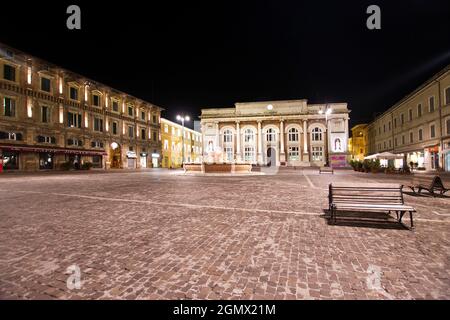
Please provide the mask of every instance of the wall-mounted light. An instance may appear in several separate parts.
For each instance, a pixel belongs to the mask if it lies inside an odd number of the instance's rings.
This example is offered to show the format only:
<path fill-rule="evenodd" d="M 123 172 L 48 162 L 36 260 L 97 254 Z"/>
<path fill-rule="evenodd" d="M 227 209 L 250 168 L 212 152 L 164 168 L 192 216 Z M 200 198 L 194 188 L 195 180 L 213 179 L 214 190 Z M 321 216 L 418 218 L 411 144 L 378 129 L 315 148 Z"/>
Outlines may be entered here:
<path fill-rule="evenodd" d="M 61 77 L 59 77 L 59 93 L 62 94 L 63 94 L 63 78 Z"/>
<path fill-rule="evenodd" d="M 118 148 L 118 144 L 116 142 L 112 142 L 111 145 L 110 145 L 113 150 L 116 150 Z"/>
<path fill-rule="evenodd" d="M 271 111 L 272 109 L 273 111 L 273 106 L 274 105 L 270 104 L 267 106 L 267 110 Z"/>
<path fill-rule="evenodd" d="M 32 118 L 33 112 L 32 99 L 31 97 L 27 97 L 27 116 L 30 118 Z"/>
<path fill-rule="evenodd" d="M 88 91 L 89 85 L 85 85 L 84 99 L 86 103 L 88 100 Z"/>
<path fill-rule="evenodd" d="M 64 109 L 62 104 L 60 104 L 59 107 L 59 123 L 63 123 L 64 121 Z"/>
<path fill-rule="evenodd" d="M 30 65 L 27 70 L 27 83 L 30 84 L 32 83 L 32 69 Z"/>

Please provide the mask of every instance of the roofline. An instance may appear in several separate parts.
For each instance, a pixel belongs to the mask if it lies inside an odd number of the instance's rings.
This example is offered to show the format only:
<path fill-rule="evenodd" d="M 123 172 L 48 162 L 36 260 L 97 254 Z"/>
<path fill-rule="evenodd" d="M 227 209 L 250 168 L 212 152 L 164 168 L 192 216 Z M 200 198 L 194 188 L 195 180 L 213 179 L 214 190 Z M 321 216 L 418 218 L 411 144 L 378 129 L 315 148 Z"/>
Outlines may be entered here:
<path fill-rule="evenodd" d="M 30 54 L 26 52 L 12 47 L 1 42 L 0 43 L 0 47 L 3 47 L 14 52 L 22 55 L 29 56 L 34 59 L 53 68 L 60 69 L 69 74 L 71 74 L 79 78 L 83 78 L 91 82 L 99 85 L 105 87 L 109 88 L 116 92 L 120 94 L 126 95 L 132 98 L 150 105 L 157 108 L 161 111 L 165 110 L 165 109 L 153 103 L 137 97 L 128 93 L 124 92 L 109 85 L 103 83 L 96 80 L 91 79 L 78 73 L 50 62 L 34 55 Z"/>
<path fill-rule="evenodd" d="M 183 128 L 183 126 L 175 122 L 169 120 L 165 118 L 161 117 L 161 123 L 164 122 L 176 127 L 181 128 Z M 201 132 L 194 130 L 188 127 L 184 126 L 184 129 L 198 134 L 201 134 Z"/>
<path fill-rule="evenodd" d="M 450 71 L 450 64 L 448 64 L 448 65 L 434 75 L 423 83 L 413 91 L 405 96 L 400 100 L 392 106 L 382 113 L 374 118 L 369 124 L 370 125 L 383 117 L 388 114 L 392 112 L 405 102 L 412 98 L 431 84 L 437 80 L 442 77 L 448 72 Z"/>

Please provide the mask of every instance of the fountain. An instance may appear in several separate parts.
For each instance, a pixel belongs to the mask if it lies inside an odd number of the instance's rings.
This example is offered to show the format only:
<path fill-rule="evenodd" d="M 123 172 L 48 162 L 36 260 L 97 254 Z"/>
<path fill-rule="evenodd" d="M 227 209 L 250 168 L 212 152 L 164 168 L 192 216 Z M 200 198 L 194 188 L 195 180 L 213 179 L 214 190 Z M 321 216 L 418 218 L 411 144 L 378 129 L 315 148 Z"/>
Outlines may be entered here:
<path fill-rule="evenodd" d="M 214 173 L 227 174 L 225 173 L 234 174 L 247 174 L 251 173 L 252 169 L 252 164 L 248 163 L 228 162 L 223 161 L 223 153 L 222 148 L 218 147 L 214 147 L 212 141 L 209 141 L 206 156 L 206 161 L 205 159 L 200 163 L 184 163 L 184 169 L 185 173 Z"/>

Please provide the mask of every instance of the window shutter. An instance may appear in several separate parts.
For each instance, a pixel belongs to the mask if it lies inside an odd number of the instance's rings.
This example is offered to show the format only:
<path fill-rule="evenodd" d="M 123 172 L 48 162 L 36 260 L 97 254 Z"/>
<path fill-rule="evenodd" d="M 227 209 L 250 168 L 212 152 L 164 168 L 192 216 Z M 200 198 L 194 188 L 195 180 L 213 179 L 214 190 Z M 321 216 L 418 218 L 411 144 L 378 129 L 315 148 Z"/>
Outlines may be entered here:
<path fill-rule="evenodd" d="M 104 143 L 102 141 L 100 144 L 101 149 L 102 148 L 104 147 Z"/>
<path fill-rule="evenodd" d="M 82 140 L 78 140 L 78 146 L 83 146 L 83 141 Z"/>
<path fill-rule="evenodd" d="M 22 141 L 23 140 L 23 136 L 22 133 L 16 133 L 16 140 L 18 141 Z"/>
<path fill-rule="evenodd" d="M 93 142 L 95 141 L 91 142 L 91 147 L 93 147 L 94 149 L 95 145 L 95 142 Z"/>
<path fill-rule="evenodd" d="M 56 138 L 55 137 L 51 137 L 51 142 L 52 144 L 56 144 Z"/>
<path fill-rule="evenodd" d="M 8 133 L 0 131 L 0 139 L 7 139 L 9 135 L 8 134 Z"/>
<path fill-rule="evenodd" d="M 68 145 L 73 145 L 73 139 L 68 139 Z"/>
<path fill-rule="evenodd" d="M 81 128 L 81 124 L 82 118 L 81 114 L 78 114 L 78 127 Z"/>
<path fill-rule="evenodd" d="M 41 143 L 45 142 L 45 137 L 44 137 L 40 135 L 38 137 L 37 135 L 37 140 L 40 144 Z"/>

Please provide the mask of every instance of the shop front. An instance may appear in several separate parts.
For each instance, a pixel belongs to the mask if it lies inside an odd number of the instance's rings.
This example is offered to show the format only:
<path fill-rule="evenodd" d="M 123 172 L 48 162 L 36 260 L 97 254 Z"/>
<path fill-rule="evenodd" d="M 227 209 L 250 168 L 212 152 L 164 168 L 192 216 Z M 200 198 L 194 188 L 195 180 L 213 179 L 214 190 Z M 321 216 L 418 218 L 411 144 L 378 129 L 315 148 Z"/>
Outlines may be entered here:
<path fill-rule="evenodd" d="M 406 162 L 409 167 L 413 169 L 426 169 L 425 160 L 425 153 L 422 151 L 413 151 L 415 152 L 410 152 L 406 154 Z"/>
<path fill-rule="evenodd" d="M 143 152 L 141 152 L 140 155 L 140 167 L 143 168 L 147 168 L 147 153 Z"/>
<path fill-rule="evenodd" d="M 159 166 L 159 160 L 160 156 L 159 153 L 152 153 L 152 167 L 154 168 L 158 168 Z"/>
<path fill-rule="evenodd" d="M 137 156 L 135 151 L 127 151 L 126 155 L 127 159 L 127 168 L 130 169 L 134 169 L 136 168 L 136 164 Z"/>
<path fill-rule="evenodd" d="M 5 171 L 16 170 L 26 171 L 49 170 L 61 169 L 62 165 L 66 162 L 69 162 L 73 164 L 73 168 L 80 168 L 83 161 L 90 161 L 95 158 L 102 164 L 103 156 L 107 154 L 104 151 L 80 150 L 57 148 L 34 146 L 4 145 L 0 145 L 0 153 L 2 156 L 3 167 Z"/>
<path fill-rule="evenodd" d="M 2 158 L 3 170 L 8 171 L 15 170 L 19 170 L 19 152 L 13 151 L 6 151 L 5 149 L 2 153 Z"/>
<path fill-rule="evenodd" d="M 425 148 L 426 161 L 426 165 L 425 166 L 427 170 L 435 170 L 439 169 L 440 165 L 439 164 L 439 146 L 437 145 Z"/>

